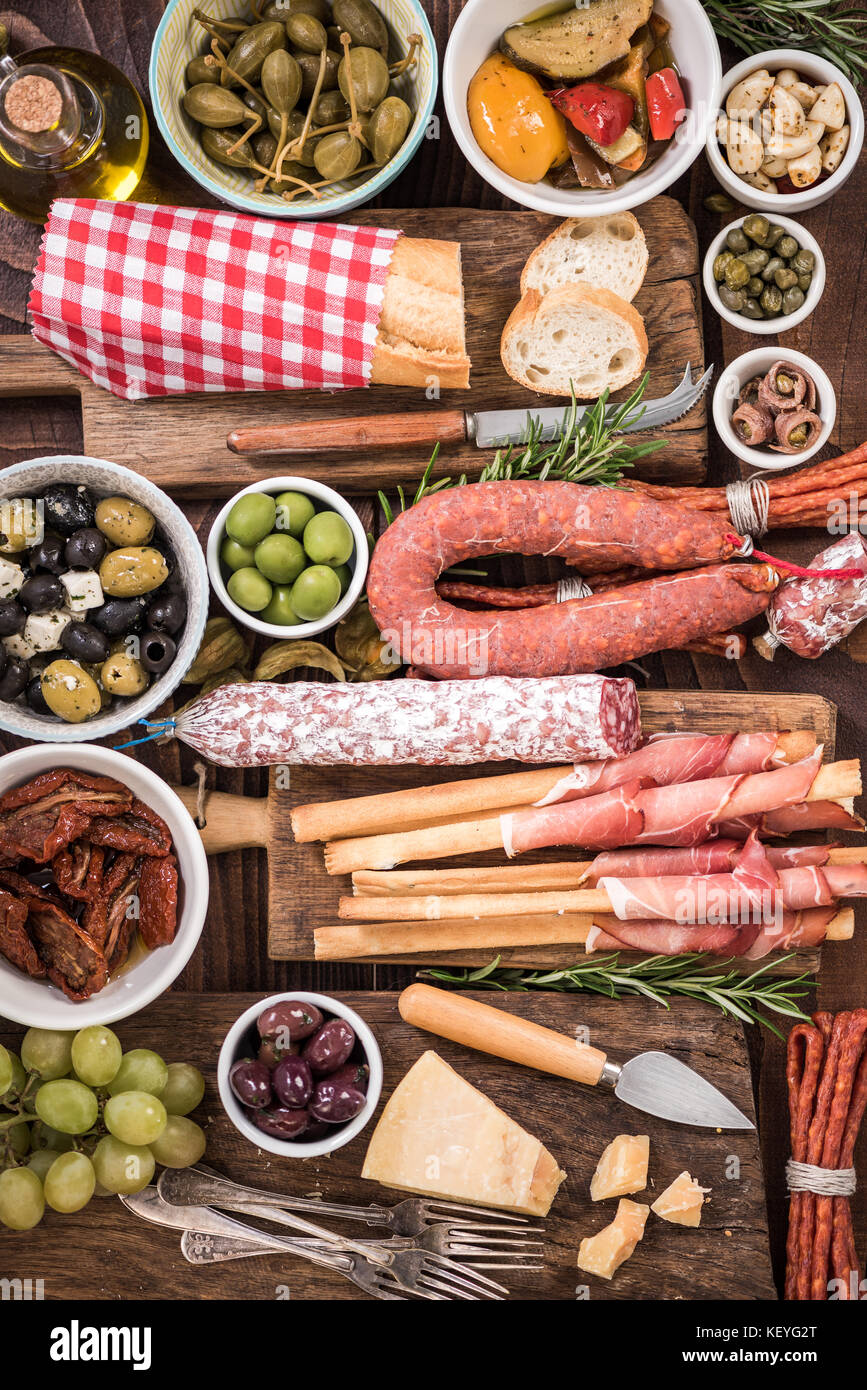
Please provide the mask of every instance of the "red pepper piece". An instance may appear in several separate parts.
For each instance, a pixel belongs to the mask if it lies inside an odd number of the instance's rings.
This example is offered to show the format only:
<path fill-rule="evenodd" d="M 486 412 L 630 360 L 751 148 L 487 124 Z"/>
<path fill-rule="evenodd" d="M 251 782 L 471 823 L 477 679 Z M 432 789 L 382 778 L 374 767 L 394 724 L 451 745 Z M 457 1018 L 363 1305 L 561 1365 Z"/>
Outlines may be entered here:
<path fill-rule="evenodd" d="M 646 96 L 651 136 L 656 140 L 668 140 L 672 138 L 678 125 L 684 120 L 686 113 L 686 103 L 682 87 L 677 74 L 672 67 L 666 67 L 652 74 L 646 79 Z"/>
<path fill-rule="evenodd" d="M 633 117 L 635 104 L 633 98 L 618 89 L 600 83 L 586 82 L 567 89 L 560 89 L 548 94 L 552 103 L 571 123 L 582 134 L 604 147 L 615 143 L 628 127 Z"/>

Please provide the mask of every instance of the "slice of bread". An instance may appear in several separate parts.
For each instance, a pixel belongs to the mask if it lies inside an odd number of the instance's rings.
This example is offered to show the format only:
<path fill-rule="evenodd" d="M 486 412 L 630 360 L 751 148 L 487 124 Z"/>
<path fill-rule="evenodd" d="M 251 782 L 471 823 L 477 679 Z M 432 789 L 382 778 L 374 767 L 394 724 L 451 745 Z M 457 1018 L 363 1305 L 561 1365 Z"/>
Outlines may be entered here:
<path fill-rule="evenodd" d="M 641 226 L 631 212 L 619 212 L 596 218 L 569 218 L 533 251 L 521 274 L 521 294 L 533 288 L 541 294 L 579 282 L 615 292 L 628 302 L 633 299 L 643 283 L 648 263 L 648 250 Z"/>
<path fill-rule="evenodd" d="M 395 246 L 385 287 L 372 364 L 371 383 L 428 387 L 433 381 L 444 387 L 468 389 L 471 363 L 466 349 L 464 300 L 460 243 L 401 236 Z"/>
<path fill-rule="evenodd" d="M 648 352 L 648 343 L 643 321 L 633 306 L 611 291 L 578 284 L 559 289 L 543 296 L 530 289 L 511 313 L 501 337 L 501 356 L 506 372 L 527 389 L 549 395 L 568 396 L 572 388 L 579 399 L 595 399 L 607 386 L 612 392 L 636 380 L 643 371 Z"/>

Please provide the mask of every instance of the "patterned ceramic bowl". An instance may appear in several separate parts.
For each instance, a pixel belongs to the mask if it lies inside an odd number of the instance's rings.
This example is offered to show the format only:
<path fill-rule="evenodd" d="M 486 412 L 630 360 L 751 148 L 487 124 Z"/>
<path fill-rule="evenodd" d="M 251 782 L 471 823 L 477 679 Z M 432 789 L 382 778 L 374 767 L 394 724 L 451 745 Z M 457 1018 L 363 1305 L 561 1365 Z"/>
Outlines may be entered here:
<path fill-rule="evenodd" d="M 438 87 L 438 60 L 434 38 L 422 6 L 414 0 L 375 0 L 392 33 L 396 54 L 406 53 L 408 36 L 415 32 L 424 39 L 418 62 L 411 72 L 398 78 L 393 86 L 415 113 L 415 119 L 402 149 L 387 165 L 360 184 L 350 179 L 324 191 L 319 199 L 299 198 L 289 203 L 273 193 L 254 191 L 254 180 L 242 169 L 236 170 L 217 163 L 205 155 L 197 139 L 195 123 L 186 115 L 181 102 L 188 60 L 205 52 L 205 33 L 191 16 L 199 0 L 170 0 L 154 37 L 149 70 L 149 85 L 156 121 L 167 145 L 184 170 L 211 194 L 245 212 L 261 216 L 289 218 L 333 218 L 375 198 L 399 175 L 418 149 L 433 110 Z M 216 19 L 235 18 L 247 11 L 245 0 L 211 0 L 206 9 Z"/>
<path fill-rule="evenodd" d="M 71 724 L 54 717 L 38 715 L 20 702 L 0 702 L 0 729 L 26 739 L 59 743 L 90 742 L 133 727 L 138 719 L 147 717 L 174 691 L 189 668 L 201 642 L 209 604 L 208 576 L 203 551 L 189 522 L 167 495 L 141 475 L 114 463 L 85 456 L 59 455 L 26 461 L 3 470 L 0 485 L 0 500 L 38 495 L 54 482 L 85 484 L 97 496 L 124 495 L 143 505 L 151 512 L 176 555 L 183 576 L 187 607 L 187 618 L 172 665 L 137 698 L 124 701 L 102 714 L 81 724 Z"/>

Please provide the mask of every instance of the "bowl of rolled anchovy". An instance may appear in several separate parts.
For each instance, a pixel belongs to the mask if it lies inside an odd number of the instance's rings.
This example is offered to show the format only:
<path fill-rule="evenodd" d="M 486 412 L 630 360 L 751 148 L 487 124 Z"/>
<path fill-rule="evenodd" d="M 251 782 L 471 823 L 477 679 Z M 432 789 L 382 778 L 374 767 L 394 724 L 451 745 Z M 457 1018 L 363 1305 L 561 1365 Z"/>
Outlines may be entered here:
<path fill-rule="evenodd" d="M 718 380 L 713 401 L 714 422 L 725 445 L 739 459 L 759 469 L 777 471 L 791 468 L 813 457 L 828 441 L 836 420 L 836 397 L 831 381 L 823 369 L 805 353 L 773 345 L 743 354 L 727 367 Z"/>
<path fill-rule="evenodd" d="M 267 217 L 332 218 L 374 198 L 403 170 L 423 140 L 437 95 L 438 65 L 435 43 L 422 6 L 414 0 L 182 0 L 169 0 L 152 47 L 149 82 L 156 120 L 167 145 L 186 172 L 212 194 L 242 211 Z"/>

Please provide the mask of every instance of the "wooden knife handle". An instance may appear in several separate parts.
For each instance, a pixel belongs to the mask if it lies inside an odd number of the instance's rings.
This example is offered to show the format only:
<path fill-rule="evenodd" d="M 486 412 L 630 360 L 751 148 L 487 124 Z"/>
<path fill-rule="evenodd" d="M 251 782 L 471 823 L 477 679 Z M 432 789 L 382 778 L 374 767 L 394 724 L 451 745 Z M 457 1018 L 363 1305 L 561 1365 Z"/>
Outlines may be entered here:
<path fill-rule="evenodd" d="M 448 992 L 421 984 L 414 984 L 402 992 L 399 1001 L 399 1011 L 404 1020 L 424 1030 L 474 1049 L 552 1074 L 590 1085 L 598 1084 L 606 1059 L 605 1054 L 574 1039 L 457 993 Z"/>
<path fill-rule="evenodd" d="M 285 424 L 253 426 L 232 431 L 227 438 L 228 449 L 239 454 L 273 455 L 371 448 L 377 449 L 436 442 L 448 443 L 463 442 L 467 437 L 466 419 L 463 411 L 426 411 L 422 412 L 347 418 L 334 417 L 314 421 L 302 420 Z"/>
<path fill-rule="evenodd" d="M 199 830 L 206 853 L 212 855 L 248 848 L 267 848 L 269 840 L 268 798 L 239 796 L 208 790 L 205 795 L 204 804 L 205 826 Z M 174 786 L 173 789 L 195 819 L 197 812 L 198 790 L 196 786 Z"/>

